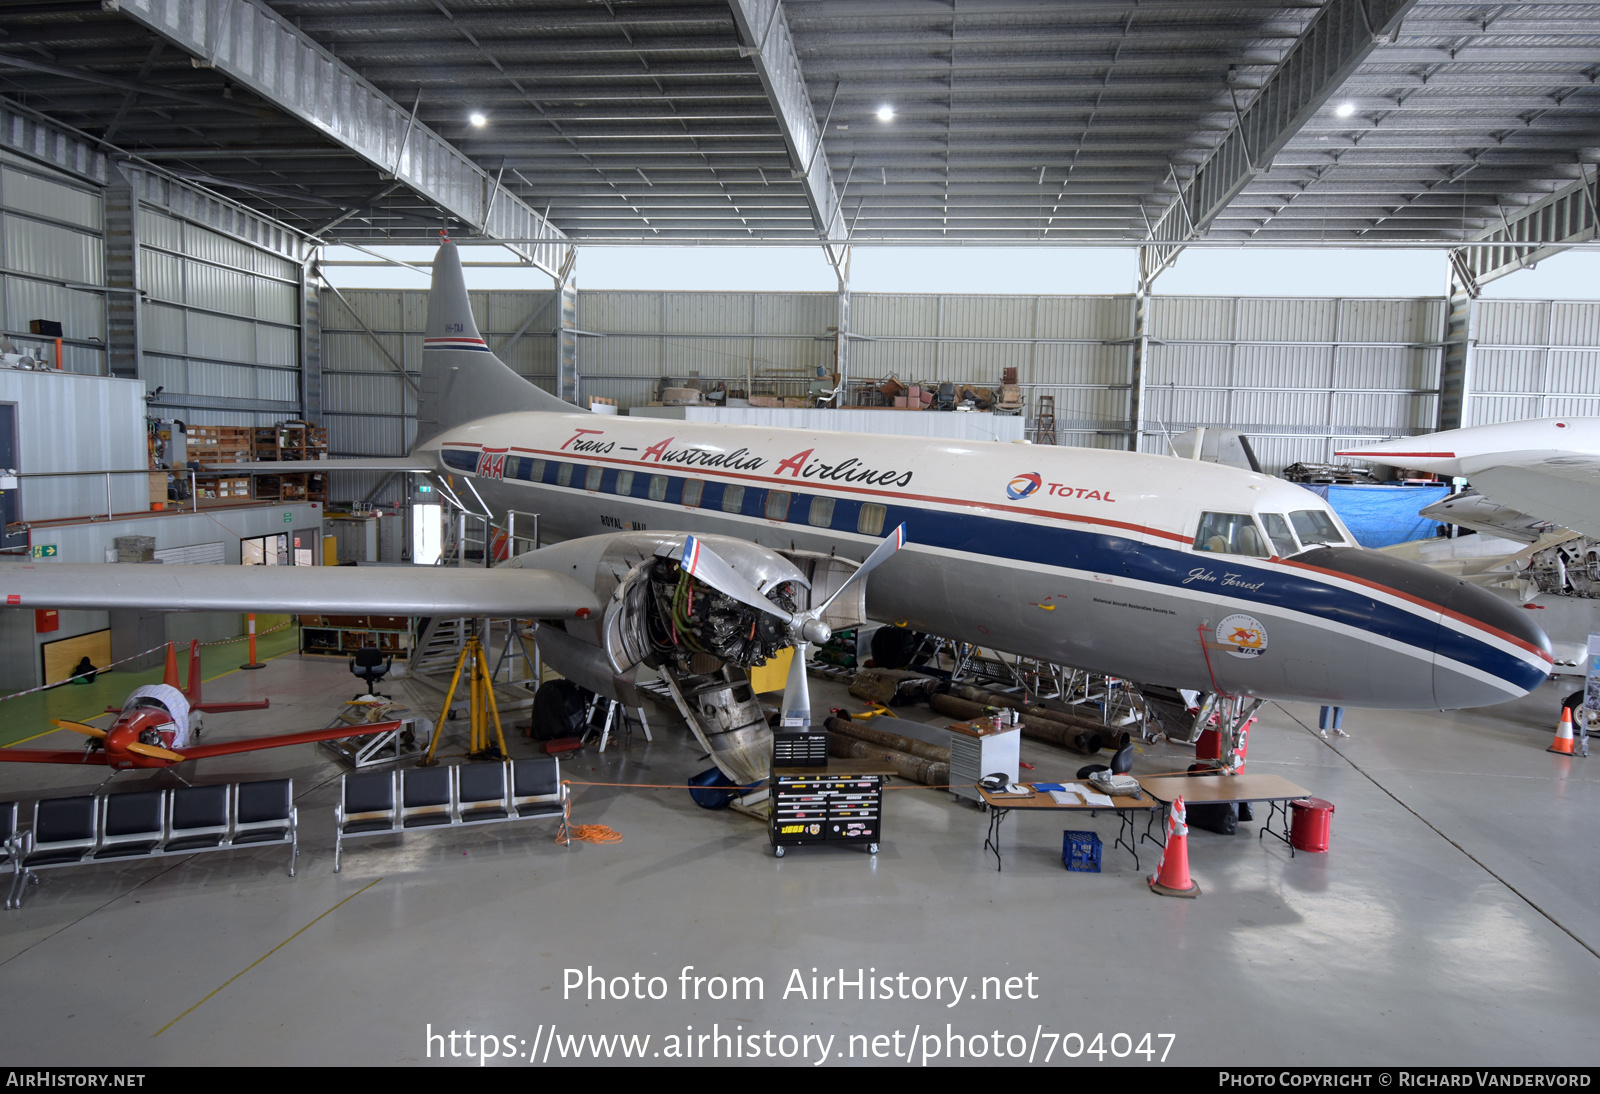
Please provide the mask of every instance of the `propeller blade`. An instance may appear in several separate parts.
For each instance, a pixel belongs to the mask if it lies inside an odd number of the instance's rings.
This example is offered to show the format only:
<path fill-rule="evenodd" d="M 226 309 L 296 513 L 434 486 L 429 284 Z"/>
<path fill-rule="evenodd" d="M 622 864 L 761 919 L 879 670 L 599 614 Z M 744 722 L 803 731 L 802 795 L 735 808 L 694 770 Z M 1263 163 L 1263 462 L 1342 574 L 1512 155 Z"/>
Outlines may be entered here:
<path fill-rule="evenodd" d="M 145 757 L 165 760 L 169 762 L 181 762 L 187 758 L 178 753 L 162 748 L 137 742 L 132 742 L 125 746 L 127 751 Z"/>
<path fill-rule="evenodd" d="M 688 536 L 685 542 L 680 562 L 683 569 L 699 580 L 732 598 L 778 617 L 786 622 L 791 622 L 794 616 L 764 596 L 741 575 L 696 537 Z"/>
<path fill-rule="evenodd" d="M 901 549 L 905 545 L 906 537 L 905 526 L 903 522 L 887 537 L 880 543 L 856 571 L 849 576 L 819 608 L 814 611 L 819 618 L 837 598 L 853 583 L 863 578 L 879 565 Z"/>
<path fill-rule="evenodd" d="M 783 729 L 808 728 L 811 724 L 811 709 L 806 665 L 811 643 L 802 640 L 795 645 L 783 698 L 779 727 Z"/>
<path fill-rule="evenodd" d="M 59 728 L 68 730 L 99 739 L 104 739 L 107 735 L 106 731 L 82 723 L 57 719 L 52 719 L 52 724 Z"/>

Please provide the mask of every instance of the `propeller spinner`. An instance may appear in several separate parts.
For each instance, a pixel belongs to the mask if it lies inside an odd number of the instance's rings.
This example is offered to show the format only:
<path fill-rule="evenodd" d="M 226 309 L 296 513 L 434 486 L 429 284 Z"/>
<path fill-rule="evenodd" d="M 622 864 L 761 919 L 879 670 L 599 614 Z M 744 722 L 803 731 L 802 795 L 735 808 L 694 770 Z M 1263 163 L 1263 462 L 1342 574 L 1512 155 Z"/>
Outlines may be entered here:
<path fill-rule="evenodd" d="M 728 596 L 784 620 L 794 650 L 783 700 L 781 725 L 786 728 L 803 728 L 811 725 L 811 708 L 806 664 L 811 645 L 828 642 L 832 635 L 831 628 L 821 618 L 838 597 L 855 582 L 863 578 L 906 543 L 905 525 L 901 524 L 879 544 L 863 563 L 819 606 L 791 613 L 765 597 L 730 565 L 693 535 L 686 538 L 680 563 L 690 575 Z"/>

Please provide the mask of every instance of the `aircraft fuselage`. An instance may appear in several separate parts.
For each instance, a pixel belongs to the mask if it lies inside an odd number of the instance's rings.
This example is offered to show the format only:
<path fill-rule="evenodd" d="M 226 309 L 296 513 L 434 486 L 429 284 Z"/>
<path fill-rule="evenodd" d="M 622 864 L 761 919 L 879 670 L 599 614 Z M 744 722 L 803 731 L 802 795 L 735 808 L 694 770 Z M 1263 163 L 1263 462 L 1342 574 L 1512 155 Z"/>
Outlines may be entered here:
<path fill-rule="evenodd" d="M 449 474 L 465 475 L 492 508 L 539 512 L 546 538 L 561 539 L 634 529 L 730 534 L 773 548 L 830 552 L 859 560 L 896 524 L 906 523 L 909 545 L 868 579 L 867 604 L 873 618 L 1013 653 L 1148 682 L 1282 699 L 1397 708 L 1472 707 L 1516 697 L 1536 685 L 1549 669 L 1548 642 L 1518 611 L 1479 589 L 1355 547 L 1324 502 L 1303 488 L 1267 476 L 1202 462 L 1114 451 L 837 433 L 594 415 L 523 412 L 482 419 L 448 430 L 426 444 Z M 1273 536 L 1324 515 L 1337 547 Z M 1246 538 L 1231 543 L 1208 533 L 1223 525 Z M 1240 542 L 1257 544 L 1256 554 L 1232 553 Z"/>

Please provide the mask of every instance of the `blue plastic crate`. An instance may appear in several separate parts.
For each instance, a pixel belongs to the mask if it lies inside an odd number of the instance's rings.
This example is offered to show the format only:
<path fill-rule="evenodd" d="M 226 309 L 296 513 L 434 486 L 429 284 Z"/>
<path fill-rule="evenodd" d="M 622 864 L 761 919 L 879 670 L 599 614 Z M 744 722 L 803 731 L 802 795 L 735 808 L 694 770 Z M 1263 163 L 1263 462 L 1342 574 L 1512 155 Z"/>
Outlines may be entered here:
<path fill-rule="evenodd" d="M 1101 872 L 1102 843 L 1096 832 L 1065 830 L 1062 856 L 1064 864 L 1069 871 L 1086 872 Z"/>

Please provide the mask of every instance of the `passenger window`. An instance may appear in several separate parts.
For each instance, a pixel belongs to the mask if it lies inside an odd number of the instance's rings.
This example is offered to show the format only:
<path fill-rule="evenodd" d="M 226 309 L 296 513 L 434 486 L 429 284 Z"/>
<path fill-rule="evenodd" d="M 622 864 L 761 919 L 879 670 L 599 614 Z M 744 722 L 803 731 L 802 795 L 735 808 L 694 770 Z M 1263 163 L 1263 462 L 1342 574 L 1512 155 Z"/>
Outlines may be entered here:
<path fill-rule="evenodd" d="M 1308 548 L 1314 545 L 1344 545 L 1346 541 L 1326 513 L 1316 510 L 1293 512 L 1289 517 L 1301 543 Z"/>
<path fill-rule="evenodd" d="M 768 491 L 764 510 L 766 519 L 773 521 L 782 521 L 786 519 L 791 501 L 791 496 L 788 492 L 774 491 Z"/>
<path fill-rule="evenodd" d="M 584 488 L 589 491 L 599 491 L 604 473 L 604 468 L 599 466 L 592 466 L 587 469 L 585 479 Z"/>
<path fill-rule="evenodd" d="M 1290 531 L 1288 523 L 1283 515 L 1274 513 L 1260 514 L 1267 533 L 1272 544 L 1274 552 L 1278 557 L 1289 557 L 1298 552 L 1299 548 Z"/>
<path fill-rule="evenodd" d="M 812 499 L 808 516 L 808 523 L 813 526 L 826 528 L 831 526 L 835 502 L 834 498 L 818 496 Z"/>
<path fill-rule="evenodd" d="M 545 471 L 545 461 L 539 459 L 531 460 L 531 466 L 528 470 L 528 474 L 525 477 L 534 482 L 543 482 Z"/>
<path fill-rule="evenodd" d="M 858 532 L 866 535 L 877 536 L 881 535 L 886 517 L 886 508 L 880 505 L 868 503 L 861 506 L 858 518 Z"/>
<path fill-rule="evenodd" d="M 724 512 L 737 513 L 741 512 L 745 491 L 745 487 L 741 485 L 726 485 L 724 489 L 721 508 Z"/>
<path fill-rule="evenodd" d="M 524 458 L 507 454 L 505 458 L 502 473 L 503 479 L 514 479 L 520 477 L 520 468 Z"/>
<path fill-rule="evenodd" d="M 668 478 L 664 476 L 652 476 L 649 483 L 648 496 L 651 501 L 661 501 L 665 499 L 668 485 Z"/>
<path fill-rule="evenodd" d="M 634 482 L 634 471 L 619 471 L 614 486 L 614 493 L 623 496 L 631 496 Z"/>
<path fill-rule="evenodd" d="M 571 485 L 572 478 L 575 465 L 563 463 L 558 466 L 556 482 L 558 486 L 567 487 Z"/>
<path fill-rule="evenodd" d="M 1213 553 L 1267 557 L 1268 553 L 1251 516 L 1238 514 L 1203 513 L 1194 543 L 1194 549 Z"/>
<path fill-rule="evenodd" d="M 704 481 L 697 479 L 685 479 L 683 487 L 681 504 L 690 507 L 699 507 L 701 504 L 704 486 Z"/>

